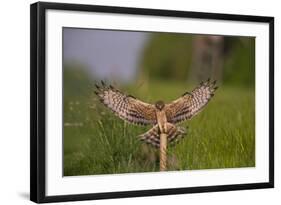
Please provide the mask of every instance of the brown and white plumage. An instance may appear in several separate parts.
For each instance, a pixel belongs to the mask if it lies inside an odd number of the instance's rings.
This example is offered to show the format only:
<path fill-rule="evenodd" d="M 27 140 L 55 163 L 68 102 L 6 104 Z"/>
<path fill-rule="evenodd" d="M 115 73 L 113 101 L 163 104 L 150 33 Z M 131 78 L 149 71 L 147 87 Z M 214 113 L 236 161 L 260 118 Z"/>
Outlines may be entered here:
<path fill-rule="evenodd" d="M 102 82 L 101 86 L 97 85 L 96 86 L 98 90 L 95 92 L 99 97 L 103 104 L 114 112 L 118 117 L 131 123 L 142 125 L 153 125 L 153 127 L 147 132 L 139 136 L 141 140 L 145 141 L 159 148 L 159 143 L 160 133 L 166 133 L 168 137 L 168 142 L 176 141 L 181 138 L 186 133 L 184 129 L 180 127 L 176 127 L 174 124 L 190 119 L 201 111 L 207 104 L 214 94 L 214 93 L 217 88 L 215 85 L 217 81 L 211 82 L 208 79 L 206 82 L 202 83 L 191 92 L 186 92 L 179 98 L 166 105 L 163 101 L 156 102 L 155 105 L 143 102 L 130 95 L 126 95 L 112 86 L 106 86 L 104 82 Z"/>
<path fill-rule="evenodd" d="M 175 124 L 190 119 L 200 112 L 207 104 L 209 101 L 214 95 L 215 90 L 219 87 L 216 87 L 216 81 L 210 82 L 209 78 L 207 81 L 203 83 L 203 82 L 191 92 L 187 92 L 182 95 L 181 97 L 176 100 L 175 100 L 170 103 L 165 105 L 165 110 L 168 122 Z"/>
<path fill-rule="evenodd" d="M 160 132 L 159 127 L 160 126 L 156 125 L 154 127 L 149 130 L 145 133 L 139 136 L 140 140 L 152 145 L 153 146 L 159 148 L 160 146 Z M 174 144 L 184 137 L 186 133 L 186 129 L 181 127 L 177 127 L 173 125 L 170 123 L 168 123 L 167 127 L 167 137 L 168 141 L 170 144 Z"/>
<path fill-rule="evenodd" d="M 130 95 L 123 94 L 123 93 L 112 86 L 106 86 L 104 82 L 102 81 L 102 86 L 96 85 L 97 89 L 99 90 L 94 92 L 99 96 L 99 97 L 102 103 L 114 112 L 118 117 L 131 123 L 137 124 L 144 125 L 156 124 L 156 117 L 154 105 L 149 104 L 141 101 Z"/>

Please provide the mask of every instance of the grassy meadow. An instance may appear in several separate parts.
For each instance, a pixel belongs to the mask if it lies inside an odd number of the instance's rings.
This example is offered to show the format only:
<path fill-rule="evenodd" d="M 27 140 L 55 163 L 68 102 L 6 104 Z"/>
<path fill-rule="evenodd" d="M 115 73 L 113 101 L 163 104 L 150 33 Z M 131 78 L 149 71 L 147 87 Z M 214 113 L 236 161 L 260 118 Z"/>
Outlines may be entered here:
<path fill-rule="evenodd" d="M 98 101 L 94 93 L 94 81 L 78 72 L 73 77 L 70 71 L 64 73 L 65 82 L 64 87 L 64 176 L 105 174 L 159 171 L 158 150 L 138 140 L 137 136 L 147 131 L 151 126 L 138 126 L 129 124 L 116 117 L 104 106 Z M 189 121 L 183 122 L 180 126 L 188 127 L 187 135 L 176 145 L 168 148 L 169 161 L 167 170 L 189 170 L 246 167 L 255 167 L 255 97 L 254 88 L 233 86 L 221 85 L 213 98 L 203 111 Z M 167 102 L 177 98 L 186 91 L 190 91 L 198 84 L 187 84 L 174 81 L 155 81 L 149 83 L 141 84 L 135 84 L 117 87 L 121 90 L 147 102 L 153 103 L 157 100 L 161 99 Z"/>

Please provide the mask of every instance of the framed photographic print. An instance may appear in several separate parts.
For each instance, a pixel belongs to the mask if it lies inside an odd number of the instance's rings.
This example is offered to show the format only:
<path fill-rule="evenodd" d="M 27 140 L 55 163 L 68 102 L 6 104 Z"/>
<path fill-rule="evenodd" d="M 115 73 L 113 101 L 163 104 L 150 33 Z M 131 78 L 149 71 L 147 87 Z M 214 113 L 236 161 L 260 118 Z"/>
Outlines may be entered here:
<path fill-rule="evenodd" d="M 30 199 L 35 202 L 52 202 L 175 194 L 266 188 L 274 188 L 274 21 L 274 17 L 238 15 L 104 6 L 39 2 L 31 5 L 31 136 Z"/>

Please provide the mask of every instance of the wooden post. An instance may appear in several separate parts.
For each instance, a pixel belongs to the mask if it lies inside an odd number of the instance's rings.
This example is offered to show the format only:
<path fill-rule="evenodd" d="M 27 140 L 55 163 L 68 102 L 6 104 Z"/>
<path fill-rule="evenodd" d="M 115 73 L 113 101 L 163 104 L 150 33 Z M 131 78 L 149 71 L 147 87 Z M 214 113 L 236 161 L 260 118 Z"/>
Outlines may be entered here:
<path fill-rule="evenodd" d="M 167 135 L 164 133 L 160 133 L 160 171 L 166 171 L 167 165 Z"/>

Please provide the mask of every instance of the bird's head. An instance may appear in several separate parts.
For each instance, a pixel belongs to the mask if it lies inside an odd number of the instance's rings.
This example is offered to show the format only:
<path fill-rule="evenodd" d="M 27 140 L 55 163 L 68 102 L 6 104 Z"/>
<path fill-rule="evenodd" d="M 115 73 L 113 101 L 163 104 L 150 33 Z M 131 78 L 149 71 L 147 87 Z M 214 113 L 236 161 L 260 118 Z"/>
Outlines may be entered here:
<path fill-rule="evenodd" d="M 155 103 L 155 107 L 159 110 L 161 111 L 165 106 L 165 103 L 162 101 L 158 101 Z"/>

